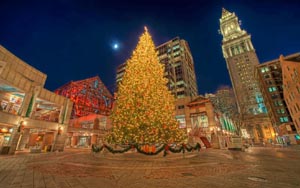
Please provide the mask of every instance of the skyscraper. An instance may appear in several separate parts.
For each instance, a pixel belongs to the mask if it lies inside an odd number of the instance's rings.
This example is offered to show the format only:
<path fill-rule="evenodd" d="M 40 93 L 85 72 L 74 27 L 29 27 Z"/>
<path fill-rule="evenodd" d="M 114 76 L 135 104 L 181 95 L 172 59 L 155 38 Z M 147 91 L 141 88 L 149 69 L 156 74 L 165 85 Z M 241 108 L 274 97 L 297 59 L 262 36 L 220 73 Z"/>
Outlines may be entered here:
<path fill-rule="evenodd" d="M 242 30 L 240 26 L 240 22 L 238 18 L 233 11 L 232 13 L 223 8 L 222 11 L 222 15 L 220 21 L 220 32 L 223 36 L 222 45 L 222 49 L 224 58 L 225 58 L 235 96 L 237 102 L 238 110 L 240 114 L 244 124 L 248 129 L 251 133 L 253 137 L 255 137 L 257 141 L 266 137 L 263 133 L 261 125 L 267 121 L 266 110 L 261 93 L 259 89 L 257 81 L 254 76 L 255 66 L 259 64 L 259 61 L 254 48 L 251 41 L 251 35 L 244 30 Z"/>
<path fill-rule="evenodd" d="M 188 96 L 198 96 L 198 91 L 197 84 L 194 67 L 194 63 L 193 59 L 188 43 L 184 40 L 177 37 L 163 44 L 159 45 L 156 49 L 157 50 L 160 63 L 164 64 L 165 68 L 165 73 L 164 75 L 168 80 L 167 86 L 176 98 L 182 98 Z M 117 69 L 116 80 L 117 85 L 121 81 L 126 68 L 126 63 L 122 63 L 124 64 L 119 65 Z"/>

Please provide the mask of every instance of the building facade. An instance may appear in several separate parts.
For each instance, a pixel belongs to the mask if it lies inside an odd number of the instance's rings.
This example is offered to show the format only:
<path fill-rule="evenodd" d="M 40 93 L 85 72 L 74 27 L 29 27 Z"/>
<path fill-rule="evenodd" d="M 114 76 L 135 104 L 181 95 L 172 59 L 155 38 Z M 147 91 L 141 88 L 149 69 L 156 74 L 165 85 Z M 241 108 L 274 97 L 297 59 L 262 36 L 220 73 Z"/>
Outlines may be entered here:
<path fill-rule="evenodd" d="M 72 102 L 68 99 L 58 95 L 43 88 L 46 80 L 46 75 L 23 61 L 0 45 L 0 131 L 0 149 L 2 154 L 13 154 L 17 150 L 24 150 L 32 152 L 63 150 L 66 137 L 66 130 L 72 110 Z"/>
<path fill-rule="evenodd" d="M 73 108 L 70 121 L 68 126 L 66 147 L 77 148 L 82 148 L 89 147 L 93 144 L 100 143 L 98 142 L 102 141 L 107 130 L 111 128 L 111 125 L 109 116 L 111 112 L 113 105 L 113 97 L 102 81 L 98 76 L 87 78 L 87 79 L 76 81 L 72 81 L 59 88 L 55 90 L 55 93 L 66 97 L 70 99 L 73 103 Z"/>
<path fill-rule="evenodd" d="M 177 37 L 163 44 L 159 45 L 156 49 L 158 53 L 158 56 L 160 63 L 164 64 L 165 70 L 164 76 L 166 77 L 168 81 L 167 85 L 169 89 L 176 98 L 183 98 L 187 96 L 198 96 L 198 91 L 193 59 L 188 43 L 188 42 Z M 126 63 L 119 65 L 117 69 L 116 80 L 117 85 L 121 81 L 126 68 Z"/>
<path fill-rule="evenodd" d="M 223 145 L 225 147 L 224 141 L 229 138 L 229 136 L 235 135 L 236 131 L 234 123 L 228 118 L 224 115 L 215 111 L 214 106 L 212 102 L 209 98 L 201 96 L 196 96 L 194 97 L 190 97 L 180 98 L 176 100 L 176 118 L 179 123 L 179 128 L 185 128 L 189 137 L 189 142 L 194 142 L 200 139 L 203 144 L 207 143 L 207 140 L 213 147 L 218 148 Z"/>
<path fill-rule="evenodd" d="M 231 81 L 237 104 L 239 114 L 243 125 L 256 142 L 259 142 L 270 137 L 270 135 L 266 137 L 266 133 L 264 133 L 264 127 L 272 126 L 267 115 L 267 111 L 262 98 L 261 92 L 259 89 L 257 81 L 254 77 L 255 68 L 259 63 L 256 53 L 251 40 L 251 36 L 244 30 L 241 29 L 239 20 L 235 13 L 232 13 L 223 8 L 222 11 L 222 15 L 220 19 L 220 32 L 223 36 L 222 45 L 223 56 L 224 56 Z"/>
<path fill-rule="evenodd" d="M 295 129 L 296 129 L 298 134 L 294 135 L 297 143 L 300 144 L 300 135 L 299 137 L 300 131 L 300 53 L 295 54 L 291 55 L 285 57 L 281 55 L 279 59 L 282 70 L 283 80 L 283 95 L 293 121 Z M 287 127 L 289 129 L 286 131 L 295 131 L 291 128 Z"/>
<path fill-rule="evenodd" d="M 295 126 L 292 120 L 290 112 L 287 106 L 284 98 L 283 85 L 283 81 L 282 68 L 279 59 L 275 59 L 261 64 L 257 66 L 255 74 L 259 82 L 259 86 L 263 96 L 265 104 L 268 110 L 268 114 L 273 126 L 274 132 L 272 129 L 272 139 L 278 143 L 285 143 L 290 142 L 294 144 L 296 143 L 294 136 L 296 132 Z M 287 60 L 292 59 L 296 56 L 292 55 L 286 57 Z"/>

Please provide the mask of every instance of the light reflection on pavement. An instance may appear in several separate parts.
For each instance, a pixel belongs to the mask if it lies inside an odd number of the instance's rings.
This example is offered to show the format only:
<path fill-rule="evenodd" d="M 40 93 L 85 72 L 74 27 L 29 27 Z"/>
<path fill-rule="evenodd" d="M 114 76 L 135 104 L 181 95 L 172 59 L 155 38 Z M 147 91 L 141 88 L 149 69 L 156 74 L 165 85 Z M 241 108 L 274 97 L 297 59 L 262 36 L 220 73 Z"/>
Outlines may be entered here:
<path fill-rule="evenodd" d="M 167 187 L 220 187 L 224 188 L 239 187 L 300 187 L 300 182 L 299 178 L 300 170 L 300 147 L 296 146 L 288 148 L 251 147 L 244 152 L 212 149 L 202 150 L 199 152 L 180 154 L 170 154 L 165 157 L 161 155 L 153 156 L 147 156 L 137 153 L 115 154 L 106 153 L 94 154 L 87 150 L 80 150 L 70 149 L 60 153 L 24 154 L 9 156 L 0 156 L 0 188 L 13 187 L 83 187 L 87 188 L 100 187 Z"/>

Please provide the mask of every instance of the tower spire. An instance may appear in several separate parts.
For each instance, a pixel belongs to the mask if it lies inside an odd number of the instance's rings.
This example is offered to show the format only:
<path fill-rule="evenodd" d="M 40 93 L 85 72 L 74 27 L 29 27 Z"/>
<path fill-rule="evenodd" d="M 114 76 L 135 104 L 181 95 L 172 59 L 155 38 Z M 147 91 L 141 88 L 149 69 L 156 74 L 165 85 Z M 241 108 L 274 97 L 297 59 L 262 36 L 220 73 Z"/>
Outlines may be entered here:
<path fill-rule="evenodd" d="M 224 18 L 230 16 L 232 13 L 227 10 L 223 7 L 222 8 L 222 16 L 220 17 Z"/>

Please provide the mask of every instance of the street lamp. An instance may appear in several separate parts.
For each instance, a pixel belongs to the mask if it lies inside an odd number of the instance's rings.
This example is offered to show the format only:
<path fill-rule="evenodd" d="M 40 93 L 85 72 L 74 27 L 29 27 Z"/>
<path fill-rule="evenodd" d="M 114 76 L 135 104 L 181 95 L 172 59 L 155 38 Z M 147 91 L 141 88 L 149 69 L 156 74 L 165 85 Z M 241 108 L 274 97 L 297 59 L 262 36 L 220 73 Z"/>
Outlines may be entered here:
<path fill-rule="evenodd" d="M 28 122 L 21 120 L 23 121 L 20 121 L 18 128 L 18 132 L 23 132 L 24 128 L 27 123 Z"/>
<path fill-rule="evenodd" d="M 58 129 L 58 135 L 62 135 L 61 134 L 63 130 L 63 127 L 59 126 Z"/>

